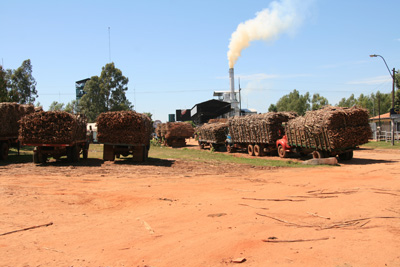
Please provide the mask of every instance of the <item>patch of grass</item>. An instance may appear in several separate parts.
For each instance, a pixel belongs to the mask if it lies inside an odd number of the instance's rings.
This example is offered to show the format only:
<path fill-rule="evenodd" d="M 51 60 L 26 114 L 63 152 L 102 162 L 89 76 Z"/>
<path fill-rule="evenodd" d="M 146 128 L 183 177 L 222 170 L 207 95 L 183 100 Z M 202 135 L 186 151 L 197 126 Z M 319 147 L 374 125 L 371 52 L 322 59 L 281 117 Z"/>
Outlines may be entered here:
<path fill-rule="evenodd" d="M 103 157 L 103 145 L 101 144 L 91 144 L 89 145 L 88 158 L 95 158 L 102 159 Z"/>
<path fill-rule="evenodd" d="M 180 159 L 193 161 L 206 162 L 231 163 L 252 165 L 253 166 L 260 166 L 283 167 L 313 167 L 310 165 L 304 165 L 298 162 L 290 161 L 270 160 L 265 157 L 261 158 L 253 158 L 235 157 L 234 154 L 230 155 L 219 153 L 213 153 L 209 151 L 201 150 L 196 150 L 184 148 L 182 149 L 176 149 L 165 147 L 156 147 L 152 146 L 149 152 L 149 156 L 154 158 L 169 159 Z"/>
<path fill-rule="evenodd" d="M 364 148 L 382 149 L 389 149 L 400 150 L 400 143 L 399 141 L 395 141 L 394 146 L 391 145 L 391 142 L 379 141 L 371 141 L 359 147 Z"/>
<path fill-rule="evenodd" d="M 18 150 L 15 148 L 10 148 L 8 156 L 8 159 L 5 161 L 0 161 L 1 166 L 2 165 L 5 165 L 13 163 L 28 163 L 33 161 L 33 147 L 21 147 L 19 155 L 18 154 Z"/>

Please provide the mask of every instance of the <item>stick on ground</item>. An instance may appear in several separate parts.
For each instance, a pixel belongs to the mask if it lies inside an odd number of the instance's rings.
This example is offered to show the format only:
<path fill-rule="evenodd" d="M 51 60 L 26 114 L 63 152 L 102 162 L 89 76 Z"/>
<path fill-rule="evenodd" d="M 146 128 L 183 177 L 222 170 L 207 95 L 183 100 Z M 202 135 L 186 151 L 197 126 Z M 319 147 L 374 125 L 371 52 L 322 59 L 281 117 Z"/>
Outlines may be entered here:
<path fill-rule="evenodd" d="M 50 222 L 50 223 L 34 226 L 26 228 L 21 229 L 8 232 L 0 234 L 0 236 L 2 236 L 18 232 L 25 231 L 38 228 L 42 227 L 46 227 L 54 224 L 52 223 L 54 222 Z"/>
<path fill-rule="evenodd" d="M 293 242 L 305 242 L 316 241 L 327 240 L 330 238 L 328 237 L 323 237 L 325 238 L 309 239 L 302 239 L 286 240 L 270 239 L 264 239 L 261 241 L 265 242 L 276 243 Z"/>

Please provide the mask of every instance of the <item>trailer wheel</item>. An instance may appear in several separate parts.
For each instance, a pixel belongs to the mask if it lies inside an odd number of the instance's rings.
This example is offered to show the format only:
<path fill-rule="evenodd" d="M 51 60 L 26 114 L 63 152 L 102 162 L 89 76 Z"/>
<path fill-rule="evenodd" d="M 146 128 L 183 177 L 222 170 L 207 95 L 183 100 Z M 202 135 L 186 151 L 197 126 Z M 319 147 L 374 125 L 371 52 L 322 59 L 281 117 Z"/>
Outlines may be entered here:
<path fill-rule="evenodd" d="M 283 158 L 287 158 L 288 156 L 288 154 L 282 145 L 279 145 L 278 148 L 278 153 L 279 157 Z"/>
<path fill-rule="evenodd" d="M 78 162 L 80 158 L 80 155 L 79 150 L 77 146 L 78 145 L 74 145 L 74 147 L 73 145 L 71 150 L 72 156 L 72 161 L 74 162 Z"/>
<path fill-rule="evenodd" d="M 226 147 L 227 152 L 229 153 L 233 153 L 234 151 L 234 149 L 231 145 L 227 144 Z"/>
<path fill-rule="evenodd" d="M 348 156 L 347 155 L 347 160 L 351 160 L 353 157 L 353 151 L 351 151 L 347 152 Z"/>
<path fill-rule="evenodd" d="M 148 158 L 148 151 L 146 146 L 143 146 L 143 162 L 146 162 Z"/>
<path fill-rule="evenodd" d="M 114 161 L 115 159 L 115 155 L 114 150 L 112 145 L 104 144 L 103 151 L 103 160 L 106 161 Z"/>
<path fill-rule="evenodd" d="M 254 155 L 257 156 L 263 156 L 264 152 L 263 154 L 263 149 L 264 149 L 262 145 L 255 145 L 254 148 Z"/>
<path fill-rule="evenodd" d="M 218 144 L 212 144 L 212 146 L 215 152 L 216 151 L 220 151 L 220 145 Z"/>
<path fill-rule="evenodd" d="M 39 155 L 38 151 L 35 150 L 33 153 L 33 163 L 37 163 L 36 164 L 40 163 L 39 159 Z"/>
<path fill-rule="evenodd" d="M 249 144 L 247 148 L 248 152 L 248 153 L 250 156 L 254 156 L 255 154 L 254 153 L 254 149 L 253 145 Z"/>
<path fill-rule="evenodd" d="M 348 151 L 350 152 L 344 152 L 346 153 L 339 154 L 339 159 L 343 161 L 347 160 L 351 160 L 353 157 L 353 151 Z"/>
<path fill-rule="evenodd" d="M 325 157 L 325 153 L 323 151 L 317 150 L 312 153 L 314 159 L 326 158 Z"/>
<path fill-rule="evenodd" d="M 1 143 L 0 159 L 2 160 L 6 160 L 8 159 L 9 147 L 7 142 L 2 142 L 4 143 Z"/>
<path fill-rule="evenodd" d="M 84 148 L 82 154 L 83 159 L 87 159 L 88 157 L 88 149 L 86 148 Z"/>

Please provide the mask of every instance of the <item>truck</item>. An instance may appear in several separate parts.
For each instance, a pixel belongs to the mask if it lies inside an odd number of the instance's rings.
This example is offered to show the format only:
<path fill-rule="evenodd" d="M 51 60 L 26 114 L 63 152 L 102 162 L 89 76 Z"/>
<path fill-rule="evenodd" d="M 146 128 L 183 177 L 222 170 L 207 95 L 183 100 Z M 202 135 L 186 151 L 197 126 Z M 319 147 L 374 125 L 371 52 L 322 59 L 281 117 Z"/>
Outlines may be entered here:
<path fill-rule="evenodd" d="M 211 148 L 217 151 L 225 148 L 225 144 L 227 136 L 228 128 L 228 124 L 226 120 L 224 121 L 218 121 L 204 124 L 195 130 L 197 138 L 198 138 L 198 142 L 200 149 Z"/>
<path fill-rule="evenodd" d="M 19 124 L 19 120 L 26 115 L 35 112 L 35 107 L 30 104 L 22 104 L 5 102 L 0 104 L 0 126 L 0 160 L 7 160 L 8 158 L 9 148 L 14 147 L 18 149 L 18 154 L 19 156 L 20 144 L 18 137 L 20 125 Z"/>
<path fill-rule="evenodd" d="M 99 143 L 103 145 L 103 161 L 114 161 L 116 158 L 132 156 L 132 161 L 142 162 L 147 160 L 150 147 L 150 138 L 153 130 L 150 118 L 146 115 L 132 111 L 112 111 L 108 112 L 102 113 L 97 117 L 97 138 Z"/>
<path fill-rule="evenodd" d="M 157 137 L 160 139 L 164 146 L 175 147 L 182 147 L 186 146 L 186 138 L 192 137 L 194 133 L 194 129 L 192 125 L 188 122 L 168 122 L 166 123 L 162 123 L 157 126 L 156 131 Z"/>
<path fill-rule="evenodd" d="M 225 142 L 226 146 L 227 152 L 231 153 L 240 150 L 248 151 L 246 152 L 252 156 L 263 156 L 268 154 L 272 155 L 276 154 L 276 141 L 282 137 L 284 133 L 283 123 L 296 116 L 296 114 L 291 112 L 270 112 L 268 113 L 251 115 L 240 117 L 233 117 L 229 119 L 229 125 L 228 129 L 229 133 Z"/>
<path fill-rule="evenodd" d="M 10 147 L 14 147 L 18 149 L 18 154 L 19 156 L 20 147 L 20 143 L 18 139 L 18 136 L 3 136 L 5 137 L 0 137 L 0 160 L 7 160 Z"/>
<path fill-rule="evenodd" d="M 104 147 L 103 148 L 103 160 L 106 161 L 114 161 L 116 157 L 117 158 L 118 158 L 122 157 L 120 156 L 127 157 L 132 154 L 132 157 L 133 161 L 142 162 L 143 162 L 147 161 L 150 148 L 150 143 L 146 144 L 131 144 L 111 143 L 103 143 Z"/>
<path fill-rule="evenodd" d="M 33 163 L 45 163 L 51 156 L 58 161 L 62 156 L 66 156 L 69 162 L 79 162 L 81 154 L 83 159 L 88 159 L 89 141 L 88 139 L 86 140 L 81 140 L 63 144 L 36 143 L 24 143 L 24 145 L 29 146 L 34 146 L 33 155 Z"/>
<path fill-rule="evenodd" d="M 82 153 L 82 158 L 87 160 L 90 141 L 86 129 L 87 118 L 81 114 L 73 114 L 63 111 L 40 111 L 24 116 L 20 121 L 19 140 L 23 146 L 34 146 L 33 155 L 33 163 L 45 163 L 51 157 L 58 160 L 65 155 L 70 162 L 78 162 Z"/>
<path fill-rule="evenodd" d="M 281 139 L 277 140 L 276 145 L 279 156 L 283 158 L 288 157 L 290 153 L 297 153 L 303 156 L 307 155 L 311 153 L 314 158 L 339 157 L 340 160 L 351 160 L 353 157 L 353 151 L 359 146 L 368 142 L 371 133 L 371 129 L 368 122 L 368 112 L 364 109 L 355 107 L 349 108 L 327 106 L 319 110 L 309 111 L 302 117 L 298 117 L 287 122 L 285 126 L 285 134 Z"/>

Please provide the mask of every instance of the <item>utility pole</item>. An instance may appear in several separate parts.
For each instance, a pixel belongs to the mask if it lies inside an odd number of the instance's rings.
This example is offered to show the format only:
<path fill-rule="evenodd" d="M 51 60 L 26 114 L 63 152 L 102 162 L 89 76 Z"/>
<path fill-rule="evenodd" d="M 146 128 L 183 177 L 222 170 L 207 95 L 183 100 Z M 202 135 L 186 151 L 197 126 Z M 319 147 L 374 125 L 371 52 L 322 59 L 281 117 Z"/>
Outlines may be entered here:
<path fill-rule="evenodd" d="M 241 107 L 241 92 L 240 81 L 240 77 L 239 79 L 239 116 L 243 115 L 242 114 Z"/>
<path fill-rule="evenodd" d="M 394 111 L 395 89 L 395 68 L 393 68 L 392 73 L 393 71 L 392 78 L 393 82 L 392 83 L 392 108 Z M 394 120 L 395 119 L 391 118 L 391 145 L 394 146 L 394 129 L 395 125 Z"/>

